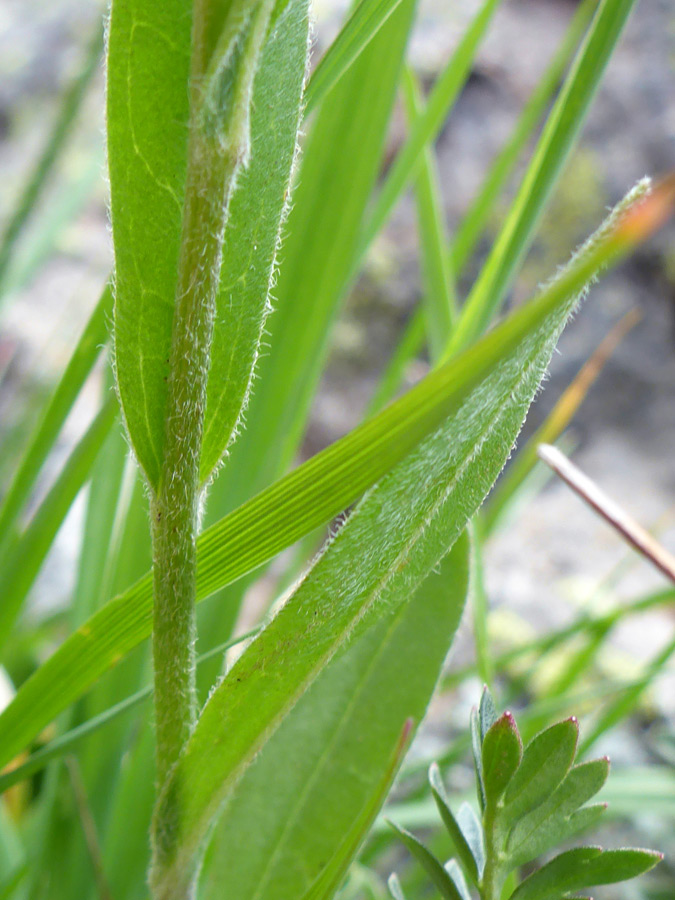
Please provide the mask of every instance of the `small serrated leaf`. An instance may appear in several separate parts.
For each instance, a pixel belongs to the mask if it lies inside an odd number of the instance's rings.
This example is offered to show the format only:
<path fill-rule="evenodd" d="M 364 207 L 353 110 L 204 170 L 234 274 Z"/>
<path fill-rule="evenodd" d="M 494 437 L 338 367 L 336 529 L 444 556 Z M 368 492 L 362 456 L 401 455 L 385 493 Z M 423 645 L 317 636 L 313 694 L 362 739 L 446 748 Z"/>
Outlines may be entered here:
<path fill-rule="evenodd" d="M 482 873 L 482 861 L 480 856 L 476 856 L 463 831 L 449 806 L 438 766 L 435 762 L 429 769 L 429 779 L 433 796 L 444 824 L 449 834 L 456 852 L 459 858 L 466 869 L 472 881 L 477 885 Z"/>
<path fill-rule="evenodd" d="M 589 819 L 593 822 L 604 810 L 603 804 L 580 811 L 579 808 L 598 792 L 606 781 L 609 771 L 609 759 L 603 758 L 583 763 L 573 767 L 555 792 L 541 805 L 516 823 L 509 836 L 507 846 L 510 867 L 520 866 L 550 849 L 571 834 L 586 827 L 584 817 L 574 818 L 575 811 L 587 814 L 587 810 L 594 810 Z"/>
<path fill-rule="evenodd" d="M 598 847 L 581 847 L 562 853 L 524 880 L 511 896 L 511 900 L 557 900 L 561 897 L 591 886 L 616 883 L 630 879 L 651 869 L 662 859 L 662 855 L 653 851 L 637 849 L 603 850 Z"/>
<path fill-rule="evenodd" d="M 494 701 L 487 685 L 485 685 L 481 697 L 478 714 L 479 720 L 481 741 L 484 741 L 487 733 L 497 719 L 497 715 Z"/>
<path fill-rule="evenodd" d="M 523 755 L 522 742 L 514 719 L 511 713 L 507 711 L 491 725 L 484 737 L 482 749 L 482 759 L 483 777 L 486 796 L 488 803 L 495 804 L 500 799 L 519 766 Z"/>
<path fill-rule="evenodd" d="M 444 868 L 454 883 L 463 900 L 471 900 L 471 896 L 463 873 L 456 860 L 454 858 L 447 861 Z"/>
<path fill-rule="evenodd" d="M 481 742 L 477 708 L 473 706 L 470 716 L 470 733 L 472 750 L 478 790 L 478 798 L 482 809 L 484 809 L 486 804 L 485 790 L 483 781 L 482 766 L 482 742 Z"/>
<path fill-rule="evenodd" d="M 539 733 L 525 748 L 520 766 L 507 788 L 504 800 L 505 806 L 504 813 L 505 821 L 514 822 L 540 805 L 551 795 L 562 781 L 571 767 L 576 750 L 578 735 L 578 721 L 573 717 L 555 724 Z"/>
<path fill-rule="evenodd" d="M 409 832 L 388 820 L 388 822 L 425 870 L 445 900 L 464 900 L 447 871 L 425 845 Z"/>

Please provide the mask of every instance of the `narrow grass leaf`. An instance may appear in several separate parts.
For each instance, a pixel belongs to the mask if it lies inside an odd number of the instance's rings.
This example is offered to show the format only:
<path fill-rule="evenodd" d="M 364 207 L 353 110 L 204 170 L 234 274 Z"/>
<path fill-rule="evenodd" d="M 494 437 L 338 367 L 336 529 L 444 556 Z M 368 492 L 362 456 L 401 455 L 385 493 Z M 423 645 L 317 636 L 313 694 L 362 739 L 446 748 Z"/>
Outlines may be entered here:
<path fill-rule="evenodd" d="M 662 855 L 653 851 L 635 849 L 603 850 L 596 847 L 587 847 L 571 850 L 563 853 L 525 879 L 511 895 L 511 900 L 557 900 L 562 896 L 592 886 L 615 883 L 633 878 L 651 869 L 662 859 Z"/>
<path fill-rule="evenodd" d="M 540 119 L 544 114 L 553 96 L 597 6 L 598 0 L 583 0 L 576 9 L 567 31 L 551 62 L 524 107 L 509 139 L 492 164 L 477 194 L 453 236 L 450 256 L 452 270 L 457 278 L 461 273 L 486 227 L 499 196 L 515 167 L 521 153 L 534 133 Z"/>
<path fill-rule="evenodd" d="M 305 93 L 305 111 L 308 115 L 335 85 L 380 29 L 402 0 L 360 0 L 339 33 L 315 68 Z"/>
<path fill-rule="evenodd" d="M 486 328 L 499 306 L 530 243 L 539 218 L 583 123 L 608 61 L 636 0 L 602 0 L 584 43 L 547 122 L 516 198 L 488 259 L 465 304 L 448 349 L 450 354 L 473 340 Z"/>
<path fill-rule="evenodd" d="M 504 800 L 504 821 L 514 822 L 544 802 L 551 793 L 563 780 L 571 766 L 575 755 L 578 737 L 578 724 L 576 718 L 571 718 L 548 728 L 535 737 L 525 748 L 520 766 L 509 784 Z"/>
<path fill-rule="evenodd" d="M 15 528 L 19 516 L 66 418 L 107 339 L 107 325 L 112 309 L 112 295 L 109 285 L 104 290 L 86 325 L 64 372 L 45 409 L 3 500 L 0 509 L 0 546 L 9 537 Z"/>
<path fill-rule="evenodd" d="M 426 147 L 434 142 L 443 125 L 469 74 L 475 54 L 501 0 L 486 0 L 469 27 L 446 67 L 438 78 L 422 112 L 398 154 L 377 197 L 361 237 L 359 253 L 359 260 L 363 258 L 372 241 L 386 223 L 397 201 L 416 173 L 419 162 Z"/>
<path fill-rule="evenodd" d="M 103 48 L 103 29 L 98 21 L 92 36 L 86 49 L 80 70 L 67 88 L 61 100 L 57 116 L 46 143 L 36 163 L 12 213 L 9 217 L 0 244 L 0 295 L 3 291 L 5 275 L 11 263 L 14 248 L 34 210 L 42 192 L 71 134 L 89 87 L 98 70 Z"/>
<path fill-rule="evenodd" d="M 204 532 L 198 542 L 198 600 L 246 574 L 347 507 L 464 402 L 472 389 L 489 374 L 508 351 L 513 351 L 550 318 L 562 323 L 577 294 L 598 269 L 625 254 L 670 215 L 670 186 L 666 186 L 625 221 L 607 241 L 591 248 L 573 268 L 461 356 L 440 367 L 398 401 Z M 23 685 L 10 705 L 0 715 L 0 761 L 7 762 L 56 715 L 86 690 L 105 671 L 150 633 L 152 602 L 151 579 L 148 575 L 89 620 Z"/>
<path fill-rule="evenodd" d="M 40 569 L 54 538 L 74 500 L 88 478 L 97 456 L 118 415 L 118 406 L 115 396 L 110 396 L 66 462 L 55 482 L 23 533 L 3 549 L 2 561 L 3 602 L 0 608 L 0 641 L 2 645 L 9 635 L 11 627 Z"/>
<path fill-rule="evenodd" d="M 439 360 L 450 334 L 456 314 L 456 300 L 447 251 L 449 245 L 438 172 L 434 150 L 428 145 L 422 154 L 422 162 L 415 184 L 415 190 L 424 300 L 426 308 L 428 342 L 433 360 Z M 403 73 L 403 85 L 409 122 L 413 128 L 421 109 L 421 97 L 416 77 L 410 67 L 406 66 Z"/>

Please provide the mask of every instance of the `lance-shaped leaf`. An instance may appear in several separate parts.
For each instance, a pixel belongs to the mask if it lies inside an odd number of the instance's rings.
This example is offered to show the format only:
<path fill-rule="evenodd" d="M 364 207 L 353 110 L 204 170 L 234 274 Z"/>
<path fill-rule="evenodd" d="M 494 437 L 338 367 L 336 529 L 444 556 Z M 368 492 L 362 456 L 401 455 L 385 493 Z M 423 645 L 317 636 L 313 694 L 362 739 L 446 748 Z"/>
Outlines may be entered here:
<path fill-rule="evenodd" d="M 240 900 L 263 896 L 268 900 L 328 897 L 341 880 L 385 798 L 402 756 L 401 725 L 404 719 L 421 722 L 464 607 L 467 583 L 468 555 L 467 541 L 462 539 L 412 596 L 351 644 L 347 651 L 328 666 L 257 757 L 225 805 L 214 834 L 205 867 L 205 882 L 201 889 L 206 900 L 222 897 L 222 884 Z M 406 741 L 412 736 L 410 727 L 404 736 Z"/>
<path fill-rule="evenodd" d="M 516 823 L 509 836 L 506 849 L 511 867 L 519 866 L 542 854 L 555 845 L 561 843 L 561 836 L 569 827 L 574 813 L 601 789 L 607 778 L 609 771 L 609 762 L 606 758 L 591 761 L 574 766 L 554 793 L 541 805 Z M 583 818 L 575 820 L 575 830 L 583 827 Z"/>
<path fill-rule="evenodd" d="M 485 862 L 482 835 L 479 823 L 477 829 L 471 826 L 466 830 L 461 827 L 457 817 L 452 812 L 445 791 L 438 766 L 435 762 L 429 769 L 429 780 L 433 796 L 444 824 L 450 836 L 457 854 L 473 882 L 477 884 L 480 879 Z"/>
<path fill-rule="evenodd" d="M 454 881 L 443 866 L 421 841 L 405 829 L 401 828 L 391 821 L 390 824 L 402 841 L 425 870 L 444 900 L 464 900 Z"/>
<path fill-rule="evenodd" d="M 467 398 L 471 390 L 490 373 L 495 374 L 500 361 L 517 348 L 524 361 L 527 357 L 535 366 L 537 335 L 548 334 L 551 345 L 574 303 L 571 299 L 602 266 L 626 253 L 670 215 L 673 190 L 668 183 L 603 242 L 585 249 L 572 266 L 530 303 L 519 310 L 470 349 L 430 374 L 422 382 L 386 409 L 207 529 L 198 540 L 197 600 L 201 600 L 264 563 L 304 535 L 334 517 L 401 459 Z M 7 763 L 50 721 L 94 683 L 97 678 L 150 633 L 152 617 L 152 582 L 150 574 L 110 603 L 73 634 L 21 688 L 10 705 L 0 715 L 0 763 Z M 521 365 L 521 373 L 526 380 L 531 374 L 526 365 Z"/>
<path fill-rule="evenodd" d="M 597 847 L 585 847 L 571 850 L 561 854 L 524 880 L 511 896 L 511 900 L 557 900 L 561 897 L 591 886 L 616 883 L 636 877 L 654 867 L 662 858 L 662 854 L 652 851 L 637 849 L 602 850 Z"/>
<path fill-rule="evenodd" d="M 507 711 L 491 725 L 485 736 L 482 747 L 482 759 L 483 777 L 487 802 L 493 806 L 499 801 L 520 764 L 523 753 L 521 739 L 513 715 Z"/>
<path fill-rule="evenodd" d="M 525 748 L 520 766 L 510 782 L 504 798 L 504 821 L 513 822 L 543 803 L 564 779 L 573 762 L 578 738 L 578 721 L 573 717 L 555 724 L 537 735 Z"/>
<path fill-rule="evenodd" d="M 255 81 L 251 117 L 251 156 L 247 167 L 238 177 L 236 189 L 231 201 L 224 239 L 224 249 L 219 293 L 217 298 L 200 470 L 205 480 L 218 464 L 239 423 L 240 417 L 247 404 L 265 320 L 271 307 L 270 294 L 281 227 L 287 207 L 300 118 L 302 89 L 306 66 L 308 31 L 308 0 L 289 0 L 276 21 L 262 56 Z"/>
<path fill-rule="evenodd" d="M 160 797 L 156 821 L 176 823 L 170 832 L 157 835 L 158 870 L 168 884 L 185 871 L 222 803 L 258 753 L 329 662 L 364 625 L 401 602 L 439 562 L 475 512 L 503 466 L 543 374 L 564 319 L 575 303 L 571 299 L 513 352 L 505 356 L 456 413 L 368 494 L 274 619 L 248 649 L 211 696 L 186 747 Z"/>
<path fill-rule="evenodd" d="M 186 176 L 192 10 L 181 0 L 157 4 L 146 0 L 116 1 L 112 7 L 109 32 L 107 111 L 112 224 L 115 253 L 115 357 L 119 396 L 133 448 L 152 488 L 157 488 L 163 456 L 167 383 Z M 201 474 L 205 479 L 223 454 L 246 401 L 264 319 L 269 307 L 268 293 L 294 156 L 307 51 L 306 0 L 279 1 L 279 9 L 255 77 L 251 109 L 251 149 L 248 171 L 240 174 L 225 235 L 225 260 L 216 311 L 213 364 L 208 385 Z M 236 64 L 235 53 L 226 58 Z"/>

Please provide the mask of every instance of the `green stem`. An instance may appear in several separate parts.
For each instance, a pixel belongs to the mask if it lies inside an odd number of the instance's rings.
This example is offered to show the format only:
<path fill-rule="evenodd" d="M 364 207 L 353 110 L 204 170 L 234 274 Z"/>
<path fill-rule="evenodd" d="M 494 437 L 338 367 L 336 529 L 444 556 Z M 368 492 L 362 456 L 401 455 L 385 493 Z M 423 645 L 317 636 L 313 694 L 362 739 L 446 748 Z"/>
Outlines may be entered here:
<path fill-rule="evenodd" d="M 501 832 L 498 823 L 498 808 L 492 803 L 488 802 L 484 812 L 485 856 L 485 867 L 480 888 L 481 900 L 500 900 L 504 879 L 504 874 L 501 864 L 502 846 L 503 842 Z"/>
<path fill-rule="evenodd" d="M 230 200 L 239 168 L 247 162 L 249 151 L 249 113 L 253 79 L 275 0 L 231 0 L 226 4 L 212 0 L 194 0 L 190 98 L 191 102 L 186 187 L 169 370 L 163 463 L 157 493 L 151 500 L 154 576 L 153 646 L 157 779 L 160 793 L 194 726 L 196 718 L 195 644 L 196 632 L 196 542 L 201 495 L 200 462 L 209 363 L 224 234 Z M 182 812 L 179 795 L 153 821 L 153 862 L 151 881 L 155 898 L 183 900 L 194 895 L 194 872 L 185 872 L 179 883 L 167 884 L 163 876 L 174 849 L 174 838 Z"/>

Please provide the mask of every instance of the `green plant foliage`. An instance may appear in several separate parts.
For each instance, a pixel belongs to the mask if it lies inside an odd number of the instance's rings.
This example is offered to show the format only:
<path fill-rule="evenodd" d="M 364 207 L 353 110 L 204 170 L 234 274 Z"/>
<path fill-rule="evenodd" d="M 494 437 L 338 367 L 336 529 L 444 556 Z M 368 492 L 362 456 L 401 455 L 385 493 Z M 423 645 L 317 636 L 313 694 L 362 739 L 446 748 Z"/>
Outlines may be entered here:
<path fill-rule="evenodd" d="M 477 748 L 474 758 L 479 786 L 478 797 L 484 805 L 482 823 L 473 817 L 480 834 L 480 841 L 468 836 L 475 826 L 466 827 L 451 813 L 438 767 L 434 764 L 428 773 L 432 792 L 458 856 L 444 866 L 411 833 L 394 826 L 401 839 L 424 867 L 443 897 L 471 898 L 468 889 L 455 877 L 450 889 L 441 873 L 464 871 L 477 888 L 481 900 L 560 900 L 588 887 L 625 881 L 653 868 L 663 856 L 657 852 L 637 849 L 603 850 L 597 847 L 580 847 L 563 852 L 525 878 L 516 888 L 505 888 L 507 875 L 514 869 L 528 863 L 595 824 L 607 804 L 584 805 L 602 789 L 610 770 L 607 757 L 573 765 L 579 731 L 575 718 L 556 723 L 535 736 L 524 749 L 514 717 L 507 712 L 496 718 L 495 705 L 487 689 L 483 691 L 479 709 L 473 709 L 471 720 Z M 397 879 L 389 889 L 396 900 L 399 887 Z M 480 847 L 480 855 L 468 851 L 471 846 Z M 481 793 L 480 783 L 485 784 L 485 795 Z M 481 733 L 479 722 L 488 727 Z"/>
<path fill-rule="evenodd" d="M 157 5 L 140 0 L 127 4 L 113 4 L 110 26 L 108 65 L 108 150 L 111 186 L 111 213 L 116 254 L 115 277 L 115 353 L 119 394 L 132 445 L 151 487 L 157 490 L 162 466 L 170 350 L 187 168 L 188 92 L 192 19 L 183 2 Z M 223 240 L 226 250 L 216 305 L 211 368 L 207 394 L 201 473 L 205 480 L 218 463 L 236 427 L 248 395 L 264 321 L 270 307 L 269 294 L 281 224 L 286 207 L 298 129 L 307 40 L 307 4 L 296 0 L 281 5 L 253 85 L 250 159 L 231 200 Z M 213 83 L 205 87 L 206 105 L 214 103 L 220 63 L 211 58 Z"/>
<path fill-rule="evenodd" d="M 211 846 L 212 863 L 205 887 L 206 898 L 217 898 L 226 879 L 241 900 L 263 895 L 267 898 L 328 897 L 337 888 L 382 803 L 398 765 L 392 765 L 391 748 L 400 764 L 401 727 L 407 719 L 406 741 L 412 736 L 412 724 L 421 722 L 464 606 L 468 575 L 467 542 L 463 539 L 414 593 L 349 644 L 345 652 L 328 665 L 256 759 L 224 806 Z M 387 687 L 397 680 L 403 666 L 410 675 L 394 694 Z M 255 852 L 248 847 L 252 829 L 257 834 Z M 328 868 L 322 866 L 335 847 L 340 847 Z M 296 849 L 301 838 L 306 849 L 300 859 Z M 424 661 L 416 659 L 419 646 L 426 648 Z M 302 759 L 296 758 L 299 741 L 303 747 Z M 280 767 L 287 775 L 280 784 Z"/>
<path fill-rule="evenodd" d="M 471 717 L 470 736 L 441 755 L 442 766 L 472 744 L 480 808 L 447 795 L 438 765 L 431 768 L 428 804 L 419 798 L 419 755 L 404 759 L 441 676 L 471 586 L 479 673 L 491 684 L 520 650 L 492 655 L 482 560 L 486 532 L 476 514 L 508 458 L 564 325 L 598 274 L 627 255 L 669 215 L 674 186 L 640 183 L 537 296 L 496 323 L 495 314 L 520 267 L 634 1 L 622 0 L 586 0 L 451 245 L 432 146 L 464 85 L 501 0 L 483 0 L 426 98 L 405 58 L 418 11 L 418 0 L 362 0 L 352 6 L 337 37 L 308 75 L 309 0 L 112 0 L 107 45 L 107 131 L 115 270 L 21 459 L 6 462 L 16 473 L 0 505 L 0 645 L 18 690 L 0 714 L 0 895 L 16 900 L 110 897 L 128 900 L 332 900 L 381 899 L 385 888 L 368 868 L 394 841 L 377 817 L 397 777 L 405 788 L 405 826 L 443 822 L 455 854 L 447 863 L 404 828 L 397 831 L 444 899 L 565 900 L 573 891 L 645 871 L 657 861 L 651 852 L 576 848 L 532 871 L 533 860 L 590 827 L 604 814 L 607 759 L 576 762 L 578 729 L 573 718 L 545 728 L 553 708 L 563 717 L 580 679 L 570 664 L 554 689 L 520 720 L 526 747 L 510 713 L 499 714 L 487 689 Z M 340 307 L 361 269 L 366 252 L 409 185 L 416 194 L 424 304 L 376 391 L 373 415 L 295 468 Z M 91 182 L 92 161 L 73 196 L 41 214 L 25 261 L 2 270 L 75 121 L 99 51 L 95 43 L 27 190 L 12 215 L 0 262 L 4 291 L 30 272 Z M 83 487 L 88 491 L 74 594 L 67 609 L 37 622 L 20 615 L 65 516 Z M 550 101 L 585 30 L 586 36 L 552 109 L 501 235 L 460 310 L 454 280 L 481 235 L 502 188 Z M 52 449 L 107 339 L 112 309 L 114 344 L 91 425 L 42 493 L 39 489 Z M 665 594 L 640 599 L 606 616 L 589 615 L 529 645 L 543 655 L 579 635 L 587 641 L 573 659 L 587 669 L 614 624 L 673 599 Z M 591 742 L 631 709 L 673 653 L 667 645 L 630 684 L 593 686 L 587 696 L 612 698 L 586 740 Z M 384 407 L 426 333 L 434 368 L 410 390 Z M 409 133 L 390 161 L 387 141 L 400 89 L 408 107 Z M 648 789 L 649 806 L 662 812 L 673 790 L 662 769 Z M 241 600 L 265 566 L 260 608 Z M 617 791 L 626 809 L 637 795 L 629 780 Z M 195 606 L 210 596 L 198 633 Z M 404 900 L 403 886 L 392 876 L 389 891 Z M 516 870 L 525 864 L 532 873 L 518 885 Z M 331 535 L 308 564 L 327 525 Z M 140 711 L 152 695 L 154 716 Z"/>

